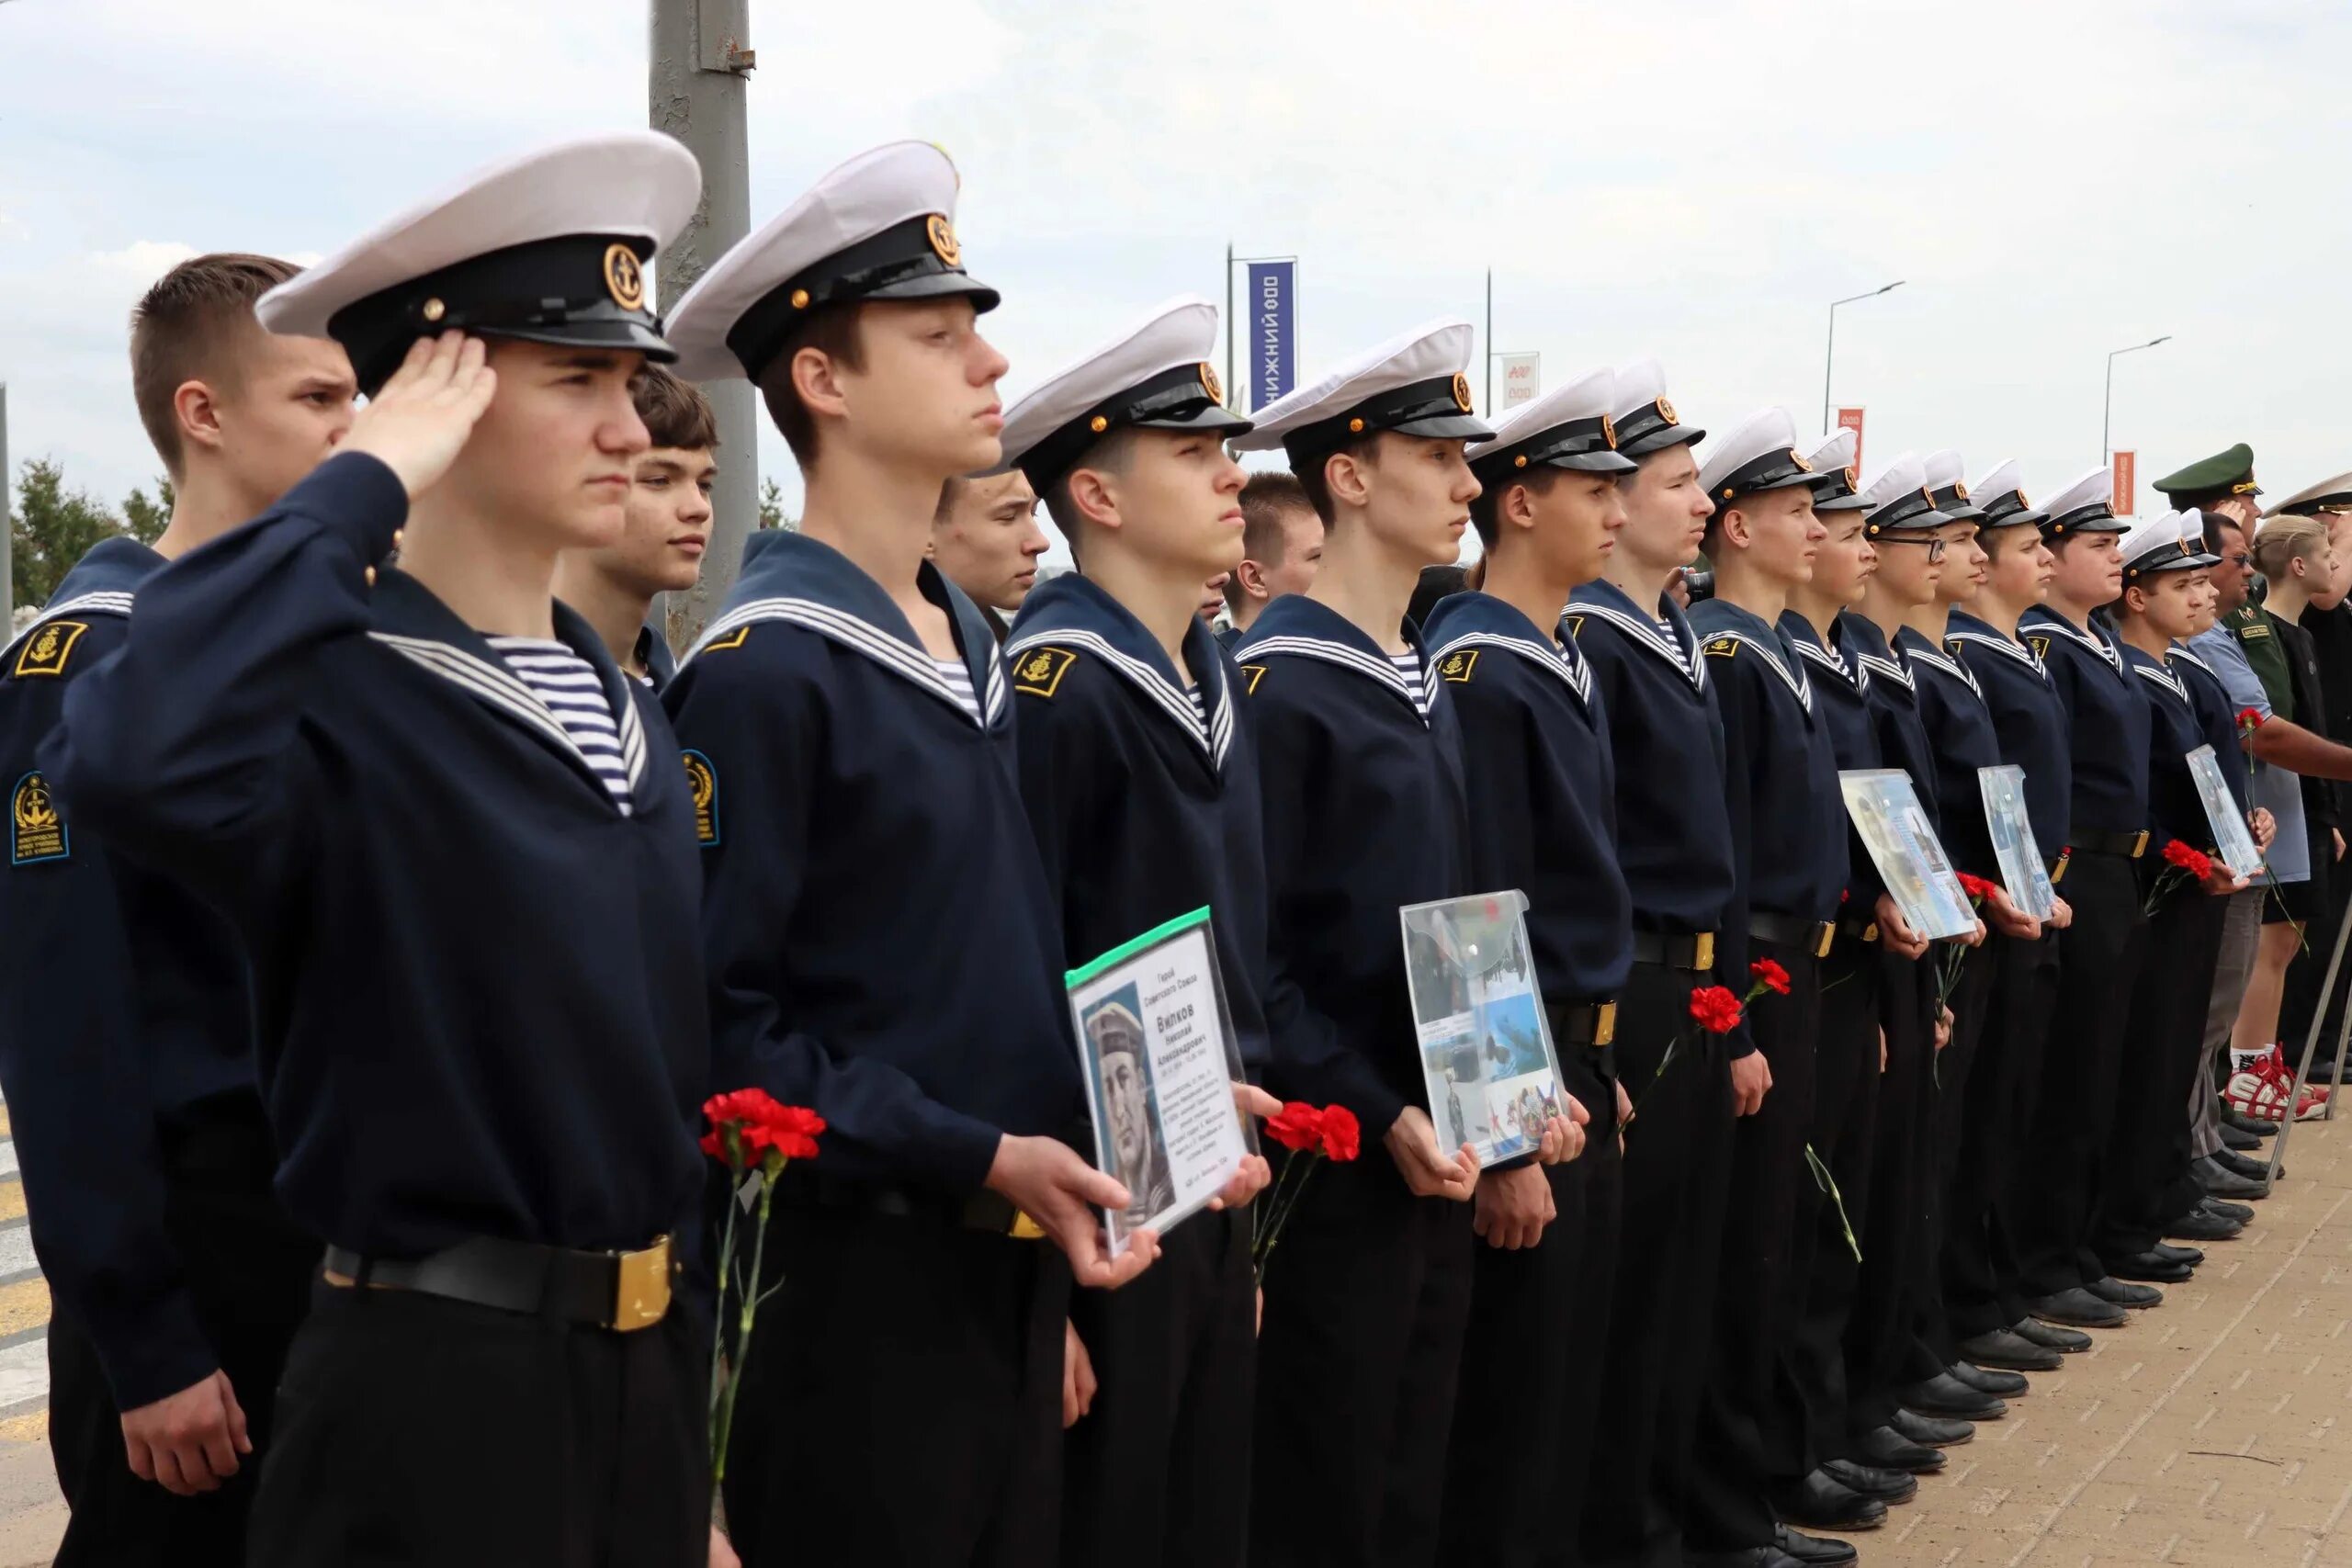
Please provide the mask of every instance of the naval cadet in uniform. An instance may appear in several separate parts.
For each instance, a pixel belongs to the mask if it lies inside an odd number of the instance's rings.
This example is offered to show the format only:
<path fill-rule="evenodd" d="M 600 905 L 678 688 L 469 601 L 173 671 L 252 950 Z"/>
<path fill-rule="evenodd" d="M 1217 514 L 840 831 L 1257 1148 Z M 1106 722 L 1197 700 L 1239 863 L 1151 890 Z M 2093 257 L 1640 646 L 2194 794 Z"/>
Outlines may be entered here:
<path fill-rule="evenodd" d="M 369 402 L 337 452 L 262 517 L 164 568 L 143 584 L 120 651 L 74 682 L 42 760 L 69 814 L 224 911 L 251 965 L 261 1087 L 281 1156 L 276 1187 L 295 1221 L 326 1242 L 324 1274 L 279 1386 L 278 1440 L 254 1504 L 249 1561 L 273 1568 L 366 1555 L 388 1563 L 702 1562 L 707 1546 L 707 1348 L 695 1313 L 670 1310 L 680 1235 L 697 1223 L 696 1107 L 708 1092 L 707 1021 L 692 923 L 697 881 L 690 804 L 659 708 L 550 589 L 558 552 L 608 544 L 622 531 L 630 463 L 648 445 L 628 389 L 642 363 L 672 356 L 647 302 L 643 269 L 696 207 L 698 168 L 673 139 L 637 131 L 583 139 L 513 159 L 388 224 L 264 297 L 256 313 L 272 331 L 341 342 Z"/>
<path fill-rule="evenodd" d="M 277 1161 L 255 1081 L 245 975 L 232 929 L 181 886 L 115 853 L 88 823 L 63 815 L 35 756 L 74 682 L 122 644 L 141 585 L 172 560 L 270 508 L 348 432 L 355 391 L 347 355 L 331 340 L 269 334 L 253 318 L 254 302 L 299 269 L 263 255 L 210 254 L 180 263 L 149 290 L 133 314 L 130 361 L 139 412 L 173 484 L 172 518 L 153 548 L 126 536 L 103 539 L 72 568 L 32 624 L 0 653 L 0 778 L 9 785 L 9 852 L 0 895 L 11 960 L 0 987 L 0 1082 L 12 1115 L 34 1247 L 54 1302 L 49 1334 L 49 1443 L 70 1517 L 55 1561 L 64 1565 L 242 1564 L 254 1477 L 270 1449 L 277 1381 L 316 1272 L 319 1246 L 288 1221 L 269 1186 Z"/>
<path fill-rule="evenodd" d="M 1165 302 L 1012 405 L 1003 433 L 1004 458 L 1044 500 L 1080 566 L 1027 596 L 1005 648 L 1017 709 L 1022 788 L 1071 969 L 1190 911 L 1208 908 L 1227 1010 L 1246 1073 L 1265 1076 L 1266 908 L 1258 758 L 1237 671 L 1194 610 L 1203 578 L 1233 567 L 1242 550 L 1241 470 L 1223 445 L 1250 423 L 1223 408 L 1214 368 L 1217 313 L 1206 301 L 1187 296 Z M 1164 1237 L 1161 1261 L 1125 1291 L 1083 1292 L 1073 1304 L 1070 1354 L 1097 1389 L 1065 1444 L 1062 1563 L 1238 1566 L 1247 1557 L 1255 1326 L 1250 1199 L 1267 1180 L 1266 1161 L 1253 1154 L 1212 1212 L 1191 1216 Z M 1241 1087 L 1246 1102 L 1261 1113 L 1279 1108 L 1261 1089 Z"/>
<path fill-rule="evenodd" d="M 1272 602 L 1236 647 L 1261 750 L 1272 974 L 1271 1087 L 1284 1099 L 1346 1105 L 1390 1157 L 1321 1168 L 1297 1204 L 1269 1268 L 1256 1408 L 1251 1560 L 1266 1568 L 1339 1562 L 1434 1563 L 1448 1428 L 1472 1287 L 1472 1198 L 1481 1173 L 1470 1145 L 1442 1146 L 1430 1115 L 1397 922 L 1399 907 L 1475 892 L 1458 718 L 1404 613 L 1422 568 L 1454 558 L 1479 485 L 1462 457 L 1464 444 L 1494 434 L 1470 412 L 1470 324 L 1443 319 L 1392 338 L 1263 409 L 1237 448 L 1282 448 L 1327 526 L 1325 557 L 1310 592 Z"/>
<path fill-rule="evenodd" d="M 1632 965 L 1631 907 L 1616 850 L 1613 760 L 1599 689 L 1559 618 L 1572 590 L 1598 576 L 1625 523 L 1618 479 L 1636 466 L 1614 449 L 1614 375 L 1601 368 L 1519 408 L 1469 454 L 1482 490 L 1470 510 L 1486 553 L 1481 590 L 1442 600 L 1425 625 L 1433 663 L 1461 717 L 1476 886 L 1524 891 L 1529 942 L 1566 1095 L 1589 1120 L 1582 1156 L 1547 1168 L 1526 1161 L 1485 1172 L 1477 1192 L 1476 1285 L 1447 1464 L 1442 1562 L 1530 1565 L 1555 1561 L 1581 1508 L 1593 1444 L 1611 1426 L 1600 1398 L 1620 1233 L 1623 1090 L 1614 1077 L 1613 1042 L 1617 999 Z"/>
<path fill-rule="evenodd" d="M 997 292 L 966 272 L 954 228 L 956 172 L 937 146 L 903 141 L 850 159 L 713 265 L 677 307 L 672 328 L 688 378 L 753 379 L 802 468 L 808 493 L 800 530 L 755 535 L 735 588 L 664 694 L 698 795 L 706 957 L 719 1079 L 762 1082 L 826 1118 L 822 1155 L 779 1185 L 773 1253 L 791 1260 L 783 1295 L 763 1318 L 738 1405 L 727 1513 L 747 1565 L 817 1560 L 917 1564 L 1046 1562 L 1056 1551 L 1068 1290 L 1131 1280 L 1157 1252 L 1149 1229 L 1107 1258 L 1100 1209 L 1125 1210 L 1132 1195 L 1075 1152 L 1087 1129 L 1055 908 L 1021 799 L 1013 704 L 994 634 L 978 607 L 927 559 L 941 485 L 1000 462 L 1001 357 L 978 330 Z"/>

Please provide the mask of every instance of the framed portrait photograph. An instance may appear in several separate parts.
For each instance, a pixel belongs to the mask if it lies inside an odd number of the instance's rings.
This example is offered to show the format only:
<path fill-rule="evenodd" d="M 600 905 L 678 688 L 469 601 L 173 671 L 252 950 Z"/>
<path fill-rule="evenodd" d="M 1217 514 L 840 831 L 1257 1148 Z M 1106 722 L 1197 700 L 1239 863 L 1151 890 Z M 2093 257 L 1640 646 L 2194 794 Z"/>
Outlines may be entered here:
<path fill-rule="evenodd" d="M 2246 817 L 2229 790 L 2212 746 L 2200 746 L 2186 755 L 2222 860 L 2235 874 L 2249 880 L 2262 874 L 2264 862 L 2260 852 L 2254 842 Z"/>
<path fill-rule="evenodd" d="M 1977 924 L 1973 908 L 1917 795 L 1911 778 L 1899 769 L 1840 771 L 1839 781 L 1848 813 L 1888 889 L 1915 933 L 1931 940 L 1967 933 Z"/>
<path fill-rule="evenodd" d="M 2024 770 L 2014 764 L 1978 768 L 1980 792 L 1987 825 L 2007 894 L 2020 911 L 2038 919 L 2048 919 L 2054 911 L 2055 895 L 2030 821 L 2023 796 Z"/>
<path fill-rule="evenodd" d="M 1525 898 L 1515 890 L 1405 907 L 1400 915 L 1416 1033 L 1430 1116 L 1442 1151 L 1470 1145 L 1483 1168 L 1535 1150 L 1550 1118 L 1564 1114 L 1557 1058 L 1541 1000 L 1524 927 Z"/>

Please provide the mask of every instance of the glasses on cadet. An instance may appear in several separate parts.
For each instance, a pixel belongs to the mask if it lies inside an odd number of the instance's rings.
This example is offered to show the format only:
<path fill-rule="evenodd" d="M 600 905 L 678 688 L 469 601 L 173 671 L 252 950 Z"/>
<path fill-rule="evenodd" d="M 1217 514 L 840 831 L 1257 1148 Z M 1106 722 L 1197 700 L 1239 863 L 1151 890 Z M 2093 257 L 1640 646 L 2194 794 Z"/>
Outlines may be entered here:
<path fill-rule="evenodd" d="M 1947 540 L 1933 536 L 1919 537 L 1889 533 L 1873 542 L 1882 547 L 1891 544 L 1911 545 L 1924 547 L 1928 552 L 1928 560 L 1930 565 L 1939 562 L 1944 558 L 1948 546 Z"/>

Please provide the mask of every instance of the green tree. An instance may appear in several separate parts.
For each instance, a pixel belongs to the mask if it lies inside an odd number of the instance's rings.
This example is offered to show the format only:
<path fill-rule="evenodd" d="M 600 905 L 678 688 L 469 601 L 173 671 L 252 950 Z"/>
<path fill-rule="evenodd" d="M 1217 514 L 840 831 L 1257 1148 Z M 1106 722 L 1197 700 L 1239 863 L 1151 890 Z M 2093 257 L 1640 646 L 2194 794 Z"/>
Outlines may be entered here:
<path fill-rule="evenodd" d="M 159 476 L 155 483 L 156 500 L 136 488 L 125 501 L 120 518 L 85 491 L 66 488 L 60 465 L 49 459 L 30 459 L 21 468 L 11 522 L 14 602 L 20 606 L 45 604 L 71 568 L 99 540 L 126 534 L 152 545 L 168 525 L 175 493 L 168 478 Z"/>
<path fill-rule="evenodd" d="M 763 530 L 779 528 L 796 530 L 798 520 L 785 513 L 780 488 L 775 479 L 768 478 L 762 482 L 757 512 L 758 527 Z"/>
<path fill-rule="evenodd" d="M 144 544 L 152 545 L 160 537 L 169 522 L 175 500 L 175 493 L 168 475 L 158 475 L 155 479 L 156 499 L 151 502 L 143 491 L 134 488 L 123 503 L 124 521 L 129 533 Z"/>

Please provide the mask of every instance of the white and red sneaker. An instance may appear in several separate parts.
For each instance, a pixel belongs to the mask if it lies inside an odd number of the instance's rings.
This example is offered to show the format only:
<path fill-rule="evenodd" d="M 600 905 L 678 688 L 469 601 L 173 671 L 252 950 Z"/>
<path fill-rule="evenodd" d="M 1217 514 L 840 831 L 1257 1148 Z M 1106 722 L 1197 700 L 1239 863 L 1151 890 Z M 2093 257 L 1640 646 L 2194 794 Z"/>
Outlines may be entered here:
<path fill-rule="evenodd" d="M 2256 1068 L 2278 1091 L 2282 1102 L 2290 1096 L 2296 1107 L 2295 1115 L 2298 1121 L 2313 1119 L 2324 1114 L 2331 1092 L 2330 1089 L 2299 1083 L 2287 1060 L 2283 1043 L 2274 1043 L 2262 1056 Z"/>

